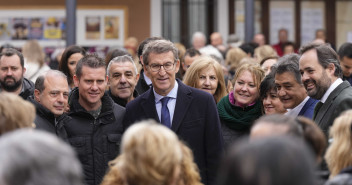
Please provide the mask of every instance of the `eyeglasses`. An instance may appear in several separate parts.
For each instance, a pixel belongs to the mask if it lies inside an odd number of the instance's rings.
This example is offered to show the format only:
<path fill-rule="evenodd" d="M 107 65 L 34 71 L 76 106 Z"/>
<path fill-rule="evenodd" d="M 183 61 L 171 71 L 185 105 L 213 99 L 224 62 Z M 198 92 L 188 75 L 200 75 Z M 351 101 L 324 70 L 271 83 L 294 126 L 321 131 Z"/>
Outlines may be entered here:
<path fill-rule="evenodd" d="M 169 71 L 173 69 L 174 68 L 174 64 L 176 63 L 168 62 L 164 64 L 163 65 L 157 64 L 153 64 L 149 65 L 149 67 L 153 72 L 157 72 L 160 71 L 162 66 L 163 66 L 163 67 L 165 71 Z"/>

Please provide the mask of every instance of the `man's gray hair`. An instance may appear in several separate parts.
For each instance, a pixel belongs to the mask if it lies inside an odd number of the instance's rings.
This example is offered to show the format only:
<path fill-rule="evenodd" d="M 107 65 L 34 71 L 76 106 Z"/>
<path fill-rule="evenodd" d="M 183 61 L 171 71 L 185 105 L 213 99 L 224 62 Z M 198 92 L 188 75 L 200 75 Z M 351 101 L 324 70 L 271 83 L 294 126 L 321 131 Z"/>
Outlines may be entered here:
<path fill-rule="evenodd" d="M 58 70 L 50 70 L 46 72 L 38 77 L 35 82 L 35 90 L 36 88 L 39 92 L 43 92 L 44 88 L 45 90 L 44 82 L 45 80 L 48 75 L 52 75 L 65 78 L 66 80 L 67 78 L 67 76 L 62 72 Z"/>
<path fill-rule="evenodd" d="M 204 33 L 200 32 L 195 32 L 192 36 L 192 44 L 194 42 L 195 38 L 197 38 L 198 37 L 203 39 L 206 44 L 207 40 L 207 39 Z"/>
<path fill-rule="evenodd" d="M 169 52 L 171 50 L 174 56 L 174 61 L 175 63 L 178 59 L 178 50 L 171 41 L 167 40 L 156 40 L 150 42 L 146 45 L 144 47 L 142 57 L 143 55 L 143 61 L 144 65 L 148 65 L 149 63 L 149 55 L 152 53 L 160 54 Z"/>
<path fill-rule="evenodd" d="M 83 176 L 81 166 L 72 148 L 67 144 L 55 136 L 42 131 L 26 129 L 23 129 L 12 132 L 10 132 L 1 136 L 0 143 L 0 185 L 61 185 L 65 184 L 70 185 L 83 185 Z"/>
<path fill-rule="evenodd" d="M 138 73 L 138 71 L 134 61 L 131 57 L 127 55 L 122 55 L 124 56 L 119 56 L 112 59 L 109 63 L 107 69 L 107 74 L 110 78 L 110 69 L 112 64 L 117 63 L 121 63 L 128 62 L 132 63 L 135 73 L 136 76 Z"/>

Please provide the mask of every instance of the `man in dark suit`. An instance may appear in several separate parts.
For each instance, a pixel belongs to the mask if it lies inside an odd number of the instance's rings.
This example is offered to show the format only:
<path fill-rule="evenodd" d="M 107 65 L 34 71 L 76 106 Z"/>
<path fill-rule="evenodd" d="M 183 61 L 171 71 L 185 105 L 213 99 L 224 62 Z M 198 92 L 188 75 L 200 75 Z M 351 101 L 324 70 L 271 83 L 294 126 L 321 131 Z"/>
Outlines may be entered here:
<path fill-rule="evenodd" d="M 154 119 L 173 130 L 179 137 L 187 143 L 194 153 L 195 161 L 199 168 L 203 184 L 214 184 L 214 179 L 216 175 L 216 167 L 219 161 L 219 157 L 222 151 L 222 138 L 220 128 L 220 123 L 214 98 L 208 93 L 186 86 L 180 81 L 175 79 L 176 74 L 180 66 L 176 47 L 169 41 L 163 40 L 151 41 L 146 45 L 143 52 L 144 70 L 148 75 L 153 83 L 153 87 L 145 93 L 138 97 L 126 105 L 126 113 L 123 124 L 125 131 L 131 124 L 144 119 Z"/>
<path fill-rule="evenodd" d="M 274 69 L 275 75 L 275 82 L 277 89 L 278 96 L 284 106 L 289 111 L 285 114 L 296 117 L 299 116 L 303 116 L 312 119 L 314 111 L 314 108 L 318 100 L 311 98 L 307 95 L 307 92 L 301 80 L 301 77 L 299 69 L 299 56 L 296 54 L 291 54 L 280 58 L 275 70 Z"/>
<path fill-rule="evenodd" d="M 338 117 L 341 112 L 352 108 L 352 88 L 348 81 L 342 81 L 342 72 L 336 52 L 328 45 L 324 45 L 308 44 L 300 49 L 301 56 L 299 62 L 299 66 L 302 77 L 302 81 L 310 97 L 320 100 L 317 104 L 314 111 L 316 112 L 313 117 L 314 120 L 322 130 L 327 138 L 330 126 L 331 127 L 335 118 Z"/>

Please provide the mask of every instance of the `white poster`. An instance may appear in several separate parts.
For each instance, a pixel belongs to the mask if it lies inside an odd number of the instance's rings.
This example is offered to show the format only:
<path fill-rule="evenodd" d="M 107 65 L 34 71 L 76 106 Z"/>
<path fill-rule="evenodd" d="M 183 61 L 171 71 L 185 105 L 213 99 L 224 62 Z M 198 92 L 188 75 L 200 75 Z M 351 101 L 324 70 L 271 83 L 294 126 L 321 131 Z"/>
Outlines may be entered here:
<path fill-rule="evenodd" d="M 309 42 L 313 41 L 315 38 L 315 33 L 317 29 L 323 29 L 324 27 L 324 14 L 322 9 L 320 8 L 306 8 L 302 7 L 301 14 L 301 45 L 307 44 Z"/>
<path fill-rule="evenodd" d="M 293 7 L 294 6 L 290 7 L 271 6 L 270 13 L 270 44 L 274 44 L 278 43 L 278 31 L 283 28 L 287 29 L 288 31 L 288 40 L 290 41 L 294 41 L 294 33 L 295 35 L 294 28 L 294 12 Z"/>

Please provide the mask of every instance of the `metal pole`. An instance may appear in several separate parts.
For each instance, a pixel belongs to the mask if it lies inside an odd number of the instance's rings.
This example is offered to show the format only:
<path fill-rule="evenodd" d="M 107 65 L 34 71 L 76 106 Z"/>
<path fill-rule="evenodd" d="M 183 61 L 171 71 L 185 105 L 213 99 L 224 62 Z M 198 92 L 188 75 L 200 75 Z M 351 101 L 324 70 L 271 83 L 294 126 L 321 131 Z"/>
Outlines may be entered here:
<path fill-rule="evenodd" d="M 66 46 L 68 46 L 76 44 L 76 4 L 77 6 L 76 0 L 66 0 Z"/>
<path fill-rule="evenodd" d="M 254 13 L 255 15 L 254 8 L 254 0 L 245 0 L 245 41 L 247 42 L 251 42 L 254 35 Z"/>

